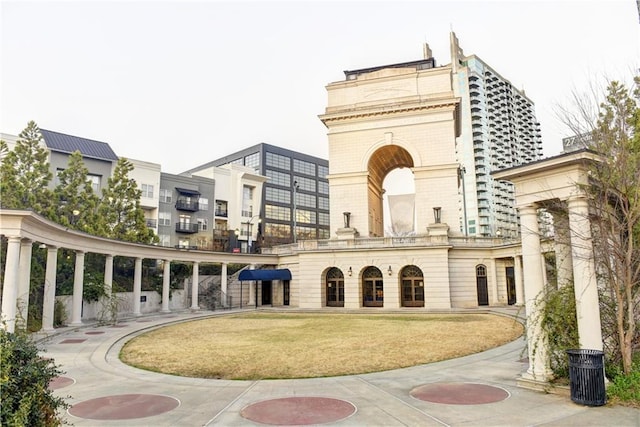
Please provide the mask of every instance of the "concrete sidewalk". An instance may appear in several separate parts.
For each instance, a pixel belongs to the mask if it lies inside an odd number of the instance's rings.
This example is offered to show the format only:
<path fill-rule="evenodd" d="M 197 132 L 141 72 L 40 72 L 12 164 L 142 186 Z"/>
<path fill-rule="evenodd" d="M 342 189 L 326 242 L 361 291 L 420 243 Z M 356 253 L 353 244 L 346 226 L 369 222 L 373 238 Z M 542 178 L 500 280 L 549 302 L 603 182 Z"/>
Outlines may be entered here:
<path fill-rule="evenodd" d="M 290 380 L 235 381 L 186 378 L 143 371 L 119 362 L 118 353 L 128 339 L 149 329 L 170 323 L 228 313 L 203 312 L 198 314 L 176 313 L 126 320 L 116 327 L 87 327 L 63 330 L 58 334 L 40 340 L 40 346 L 66 371 L 54 393 L 60 396 L 70 396 L 66 401 L 73 406 L 65 418 L 75 426 L 251 426 L 277 423 L 256 420 L 248 415 L 254 406 L 260 416 L 274 415 L 258 405 L 275 398 L 290 411 L 308 401 L 327 416 L 336 414 L 328 407 L 323 409 L 322 405 L 334 402 L 354 409 L 343 418 L 330 420 L 330 424 L 344 426 L 603 426 L 640 426 L 640 411 L 623 407 L 587 407 L 575 404 L 565 395 L 549 394 L 518 388 L 515 380 L 527 366 L 523 360 L 523 339 L 485 352 L 447 361 L 379 373 L 340 377 Z M 446 387 L 465 385 L 473 391 L 469 396 L 457 395 L 462 403 L 469 397 L 467 404 L 445 404 L 421 399 L 419 391 L 432 385 Z M 497 398 L 489 403 L 469 404 L 474 398 L 489 397 L 484 390 L 495 391 Z M 123 412 L 128 405 L 131 412 Z"/>

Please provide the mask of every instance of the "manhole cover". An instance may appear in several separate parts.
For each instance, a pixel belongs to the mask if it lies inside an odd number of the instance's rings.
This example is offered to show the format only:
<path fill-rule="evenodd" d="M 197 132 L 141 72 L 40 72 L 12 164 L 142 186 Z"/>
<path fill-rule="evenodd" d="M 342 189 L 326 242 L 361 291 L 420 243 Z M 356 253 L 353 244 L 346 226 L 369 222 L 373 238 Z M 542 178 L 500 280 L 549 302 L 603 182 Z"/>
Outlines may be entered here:
<path fill-rule="evenodd" d="M 176 399 L 172 397 L 162 395 L 140 394 L 125 394 L 121 395 L 113 395 L 87 400 L 74 405 L 67 411 L 72 415 L 81 418 L 97 420 L 123 420 L 147 417 L 161 414 L 174 409 L 179 406 L 180 402 Z"/>
<path fill-rule="evenodd" d="M 492 403 L 501 401 L 509 397 L 509 393 L 505 390 L 501 388 L 482 384 L 466 383 L 433 383 L 417 387 L 410 392 L 411 396 L 417 399 L 434 403 L 461 405 L 471 405 Z"/>
<path fill-rule="evenodd" d="M 320 397 L 291 397 L 267 400 L 249 405 L 241 411 L 241 415 L 245 418 L 260 423 L 274 425 L 307 425 L 320 424 L 334 422 L 347 418 L 356 412 L 356 407 L 349 402 L 337 399 Z"/>

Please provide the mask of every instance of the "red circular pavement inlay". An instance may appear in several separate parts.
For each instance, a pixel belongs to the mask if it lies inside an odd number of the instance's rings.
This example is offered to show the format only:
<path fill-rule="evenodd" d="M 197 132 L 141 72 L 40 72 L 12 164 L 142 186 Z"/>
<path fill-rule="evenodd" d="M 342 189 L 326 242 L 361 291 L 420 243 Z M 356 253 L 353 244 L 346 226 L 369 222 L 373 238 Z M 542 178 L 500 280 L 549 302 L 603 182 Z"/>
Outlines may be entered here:
<path fill-rule="evenodd" d="M 75 381 L 75 380 L 71 378 L 62 376 L 57 376 L 52 379 L 49 383 L 48 387 L 50 390 L 54 390 L 69 386 L 70 385 L 76 382 Z"/>
<path fill-rule="evenodd" d="M 413 397 L 417 399 L 434 403 L 462 405 L 471 405 L 492 403 L 501 401 L 509 397 L 509 393 L 505 390 L 501 388 L 482 384 L 464 383 L 433 383 L 414 388 L 410 393 Z"/>
<path fill-rule="evenodd" d="M 341 420 L 350 416 L 356 412 L 355 406 L 349 402 L 342 400 L 330 398 L 316 397 L 290 397 L 286 398 L 272 399 L 252 404 L 246 407 L 241 411 L 241 415 L 245 418 L 253 421 L 265 424 L 286 426 L 287 425 L 309 425 L 335 422 Z"/>
<path fill-rule="evenodd" d="M 140 418 L 161 414 L 174 409 L 179 406 L 180 402 L 176 399 L 172 397 L 160 395 L 142 394 L 125 394 L 121 395 L 113 395 L 84 401 L 72 406 L 68 411 L 71 415 L 82 418 L 97 420 L 122 420 Z"/>

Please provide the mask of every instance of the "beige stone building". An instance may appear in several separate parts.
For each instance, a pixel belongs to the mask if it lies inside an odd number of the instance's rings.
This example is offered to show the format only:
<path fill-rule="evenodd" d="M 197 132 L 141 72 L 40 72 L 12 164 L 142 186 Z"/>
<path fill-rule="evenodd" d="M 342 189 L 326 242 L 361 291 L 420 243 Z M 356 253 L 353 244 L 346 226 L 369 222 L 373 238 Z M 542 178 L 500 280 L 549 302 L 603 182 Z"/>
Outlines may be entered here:
<path fill-rule="evenodd" d="M 320 117 L 328 132 L 331 240 L 307 241 L 271 249 L 280 256 L 280 266 L 289 268 L 295 278 L 290 285 L 290 295 L 273 295 L 272 303 L 288 300 L 290 304 L 304 308 L 340 307 L 351 308 L 368 307 L 391 308 L 410 307 L 417 310 L 437 310 L 523 303 L 523 286 L 520 251 L 516 235 L 468 236 L 461 225 L 463 190 L 458 140 L 462 133 L 461 99 L 455 86 L 459 66 L 438 66 L 425 45 L 425 57 L 421 60 L 345 72 L 345 80 L 329 84 L 327 109 Z M 415 191 L 415 231 L 403 237 L 385 236 L 383 205 L 385 177 L 396 168 L 408 168 L 412 174 Z M 454 65 L 460 60 L 457 40 L 451 35 L 455 46 Z"/>

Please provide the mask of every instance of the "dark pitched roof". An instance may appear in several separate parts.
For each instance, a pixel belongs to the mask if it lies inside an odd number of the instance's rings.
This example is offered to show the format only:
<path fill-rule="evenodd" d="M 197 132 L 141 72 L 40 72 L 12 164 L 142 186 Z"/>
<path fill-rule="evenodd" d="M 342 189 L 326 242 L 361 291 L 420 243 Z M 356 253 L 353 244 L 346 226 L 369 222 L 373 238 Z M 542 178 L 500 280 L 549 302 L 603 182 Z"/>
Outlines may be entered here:
<path fill-rule="evenodd" d="M 70 154 L 77 150 L 85 157 L 103 160 L 113 161 L 117 161 L 118 157 L 107 143 L 92 140 L 60 133 L 43 129 L 39 129 L 48 148 L 53 151 L 66 153 Z"/>

